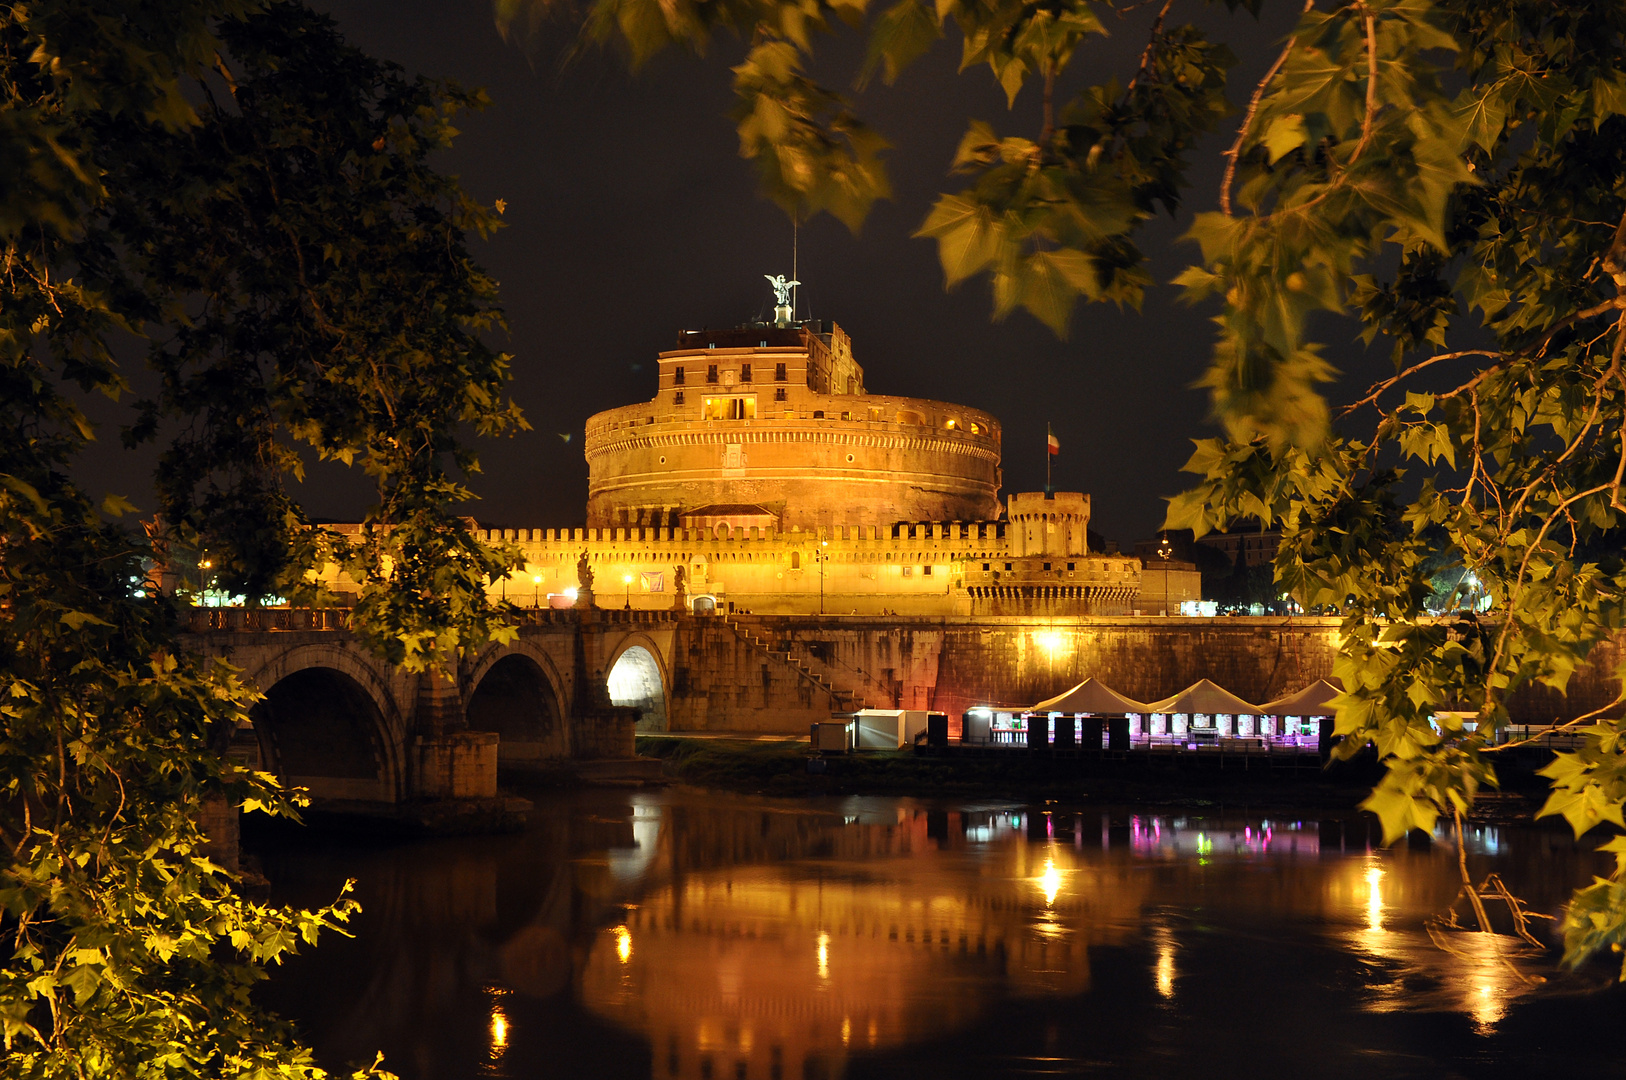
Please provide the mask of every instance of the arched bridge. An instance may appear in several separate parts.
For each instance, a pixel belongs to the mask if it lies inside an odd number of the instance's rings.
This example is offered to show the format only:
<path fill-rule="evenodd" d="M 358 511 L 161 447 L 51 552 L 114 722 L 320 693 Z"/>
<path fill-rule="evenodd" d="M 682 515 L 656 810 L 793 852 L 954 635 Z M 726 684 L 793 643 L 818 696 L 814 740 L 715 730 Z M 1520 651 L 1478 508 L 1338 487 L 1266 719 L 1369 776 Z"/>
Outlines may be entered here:
<path fill-rule="evenodd" d="M 492 644 L 466 657 L 454 677 L 403 672 L 374 657 L 344 627 L 348 612 L 340 609 L 196 609 L 187 642 L 197 652 L 226 659 L 266 698 L 252 711 L 253 726 L 236 733 L 231 752 L 305 788 L 319 801 L 396 803 L 412 799 L 483 798 L 495 796 L 497 769 L 575 759 L 632 757 L 634 728 L 665 729 L 672 704 L 672 668 L 681 617 L 668 611 L 536 610 L 523 612 L 517 639 L 505 645 Z"/>

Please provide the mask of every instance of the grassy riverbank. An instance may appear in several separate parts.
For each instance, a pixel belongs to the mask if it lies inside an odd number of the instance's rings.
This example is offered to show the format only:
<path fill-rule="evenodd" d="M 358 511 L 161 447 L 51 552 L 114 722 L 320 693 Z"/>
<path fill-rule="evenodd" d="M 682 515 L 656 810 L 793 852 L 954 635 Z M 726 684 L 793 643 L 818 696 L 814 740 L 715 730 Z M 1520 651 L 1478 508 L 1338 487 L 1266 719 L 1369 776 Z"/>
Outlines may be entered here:
<path fill-rule="evenodd" d="M 1213 764 L 1153 762 L 1141 755 L 1115 760 L 1040 757 L 1019 752 L 976 757 L 918 755 L 911 751 L 875 752 L 825 757 L 823 773 L 809 772 L 810 755 L 806 743 L 733 741 L 713 739 L 639 738 L 638 754 L 663 758 L 670 778 L 699 786 L 778 795 L 892 795 L 1008 798 L 1023 801 L 1050 799 L 1084 802 L 1196 805 L 1235 803 L 1352 810 L 1379 778 L 1375 762 L 1338 763 L 1332 769 L 1243 767 L 1239 760 L 1222 769 Z"/>

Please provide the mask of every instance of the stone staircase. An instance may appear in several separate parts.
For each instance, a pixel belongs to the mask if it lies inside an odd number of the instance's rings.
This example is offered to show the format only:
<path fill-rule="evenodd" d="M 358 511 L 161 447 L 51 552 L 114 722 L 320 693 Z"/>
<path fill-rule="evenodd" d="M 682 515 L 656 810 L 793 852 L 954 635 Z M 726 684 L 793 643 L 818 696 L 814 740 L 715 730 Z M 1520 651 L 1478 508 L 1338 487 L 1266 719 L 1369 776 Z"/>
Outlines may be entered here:
<path fill-rule="evenodd" d="M 751 629 L 743 625 L 732 615 L 725 614 L 721 618 L 739 638 L 768 657 L 772 661 L 796 672 L 798 676 L 829 696 L 835 711 L 846 712 L 856 711 L 868 707 L 860 692 L 840 687 L 816 670 L 804 660 L 794 655 L 787 649 L 777 648 L 774 643 L 759 636 Z"/>

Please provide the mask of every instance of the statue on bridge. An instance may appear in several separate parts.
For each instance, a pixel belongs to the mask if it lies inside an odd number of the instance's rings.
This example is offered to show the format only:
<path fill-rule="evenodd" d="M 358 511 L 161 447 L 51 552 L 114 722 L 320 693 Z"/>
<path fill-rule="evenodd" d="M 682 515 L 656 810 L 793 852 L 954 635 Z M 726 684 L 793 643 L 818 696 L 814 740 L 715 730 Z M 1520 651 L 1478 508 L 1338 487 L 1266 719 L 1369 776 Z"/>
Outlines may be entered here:
<path fill-rule="evenodd" d="M 673 577 L 674 583 L 674 593 L 673 608 L 681 610 L 688 607 L 687 593 L 687 574 L 686 567 L 682 565 L 675 565 Z"/>
<path fill-rule="evenodd" d="M 578 586 L 575 604 L 576 608 L 591 608 L 593 604 L 593 589 L 594 573 L 590 563 L 588 551 L 583 549 L 578 559 L 576 570 L 578 581 Z"/>

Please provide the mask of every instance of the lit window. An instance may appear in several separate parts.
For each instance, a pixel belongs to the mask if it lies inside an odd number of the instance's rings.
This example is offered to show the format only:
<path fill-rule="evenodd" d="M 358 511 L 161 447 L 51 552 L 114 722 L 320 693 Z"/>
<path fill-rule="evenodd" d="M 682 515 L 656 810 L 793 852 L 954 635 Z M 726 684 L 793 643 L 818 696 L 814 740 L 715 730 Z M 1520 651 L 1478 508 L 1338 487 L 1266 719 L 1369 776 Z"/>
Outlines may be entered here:
<path fill-rule="evenodd" d="M 715 420 L 731 420 L 754 419 L 756 399 L 752 397 L 728 397 L 706 398 L 703 413 L 704 419 Z"/>
<path fill-rule="evenodd" d="M 902 576 L 912 576 L 913 572 L 913 567 L 907 565 L 902 567 Z"/>

